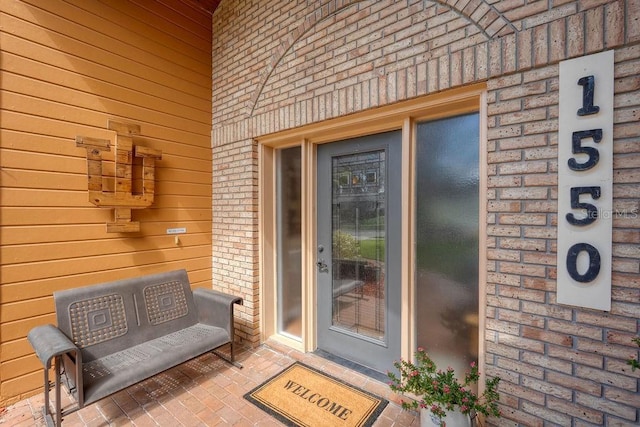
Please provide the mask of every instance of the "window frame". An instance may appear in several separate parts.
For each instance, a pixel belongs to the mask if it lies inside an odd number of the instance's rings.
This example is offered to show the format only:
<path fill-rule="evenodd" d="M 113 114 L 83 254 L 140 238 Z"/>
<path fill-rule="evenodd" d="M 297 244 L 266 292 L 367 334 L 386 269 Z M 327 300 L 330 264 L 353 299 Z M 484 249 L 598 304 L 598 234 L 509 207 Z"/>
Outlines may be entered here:
<path fill-rule="evenodd" d="M 258 147 L 259 182 L 258 186 L 259 250 L 259 303 L 261 342 L 271 339 L 303 352 L 315 351 L 317 345 L 316 334 L 315 232 L 316 168 L 316 145 L 392 130 L 402 129 L 402 217 L 408 219 L 402 223 L 402 270 L 401 357 L 411 359 L 416 346 L 415 303 L 416 299 L 414 234 L 415 226 L 415 167 L 416 123 L 475 112 L 480 115 L 479 156 L 480 193 L 479 220 L 479 356 L 482 373 L 484 350 L 484 323 L 486 300 L 484 289 L 486 284 L 487 160 L 487 116 L 486 83 L 481 83 L 368 110 L 271 134 L 255 137 Z M 301 146 L 302 166 L 301 174 L 302 198 L 302 342 L 277 334 L 277 279 L 274 249 L 276 240 L 275 184 L 277 150 L 297 145 Z"/>

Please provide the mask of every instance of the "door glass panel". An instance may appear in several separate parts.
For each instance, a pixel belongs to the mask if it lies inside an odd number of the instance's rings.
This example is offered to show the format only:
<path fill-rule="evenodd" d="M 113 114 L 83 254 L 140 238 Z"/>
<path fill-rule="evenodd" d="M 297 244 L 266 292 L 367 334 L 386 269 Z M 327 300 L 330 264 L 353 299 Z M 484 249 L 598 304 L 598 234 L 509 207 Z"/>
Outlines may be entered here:
<path fill-rule="evenodd" d="M 332 157 L 332 327 L 377 340 L 385 340 L 386 293 L 384 276 L 385 268 L 385 243 L 386 239 L 385 210 L 386 206 L 385 189 L 385 150 Z"/>
<path fill-rule="evenodd" d="M 468 371 L 469 363 L 478 359 L 478 242 L 479 212 L 479 119 L 477 114 L 462 116 L 418 124 L 417 128 L 416 203 L 416 234 L 417 344 L 427 350 L 439 365 L 452 367 L 462 373 Z"/>
<path fill-rule="evenodd" d="M 278 332 L 300 339 L 302 328 L 302 291 L 301 280 L 302 276 L 301 217 L 301 147 L 294 147 L 278 151 L 277 160 L 276 194 L 277 236 L 277 250 Z"/>
<path fill-rule="evenodd" d="M 398 130 L 319 145 L 317 149 L 317 247 L 316 251 L 317 345 L 319 350 L 340 357 L 381 373 L 387 371 L 400 356 L 401 332 L 401 270 L 402 190 L 401 186 L 402 154 L 402 133 Z"/>

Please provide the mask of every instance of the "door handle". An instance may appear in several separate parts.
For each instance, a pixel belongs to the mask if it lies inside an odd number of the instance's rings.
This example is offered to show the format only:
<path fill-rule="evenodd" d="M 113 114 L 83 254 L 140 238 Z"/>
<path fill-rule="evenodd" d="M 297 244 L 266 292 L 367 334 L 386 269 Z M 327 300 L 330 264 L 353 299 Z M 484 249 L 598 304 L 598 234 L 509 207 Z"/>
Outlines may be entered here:
<path fill-rule="evenodd" d="M 329 270 L 327 265 L 325 261 L 321 257 L 316 264 L 318 268 L 318 271 L 322 273 L 328 273 Z"/>

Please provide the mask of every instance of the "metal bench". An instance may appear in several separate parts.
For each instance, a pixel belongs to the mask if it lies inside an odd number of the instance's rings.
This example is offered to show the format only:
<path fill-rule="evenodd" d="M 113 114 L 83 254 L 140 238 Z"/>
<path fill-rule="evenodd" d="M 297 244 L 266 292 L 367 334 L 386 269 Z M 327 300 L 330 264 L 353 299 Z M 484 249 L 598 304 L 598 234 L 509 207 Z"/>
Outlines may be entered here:
<path fill-rule="evenodd" d="M 60 425 L 63 417 L 112 394 L 198 356 L 211 351 L 233 364 L 242 367 L 235 362 L 233 345 L 234 335 L 233 305 L 243 303 L 241 298 L 206 289 L 191 290 L 186 270 L 168 272 L 62 291 L 54 293 L 55 306 L 58 326 L 46 325 L 35 327 L 28 333 L 28 339 L 44 367 L 44 415 L 48 425 Z M 67 387 L 77 403 L 70 408 L 61 409 L 61 380 L 63 376 Z M 49 370 L 53 365 L 55 372 L 55 411 L 51 414 Z M 226 357 L 214 350 L 230 343 L 230 358 Z"/>

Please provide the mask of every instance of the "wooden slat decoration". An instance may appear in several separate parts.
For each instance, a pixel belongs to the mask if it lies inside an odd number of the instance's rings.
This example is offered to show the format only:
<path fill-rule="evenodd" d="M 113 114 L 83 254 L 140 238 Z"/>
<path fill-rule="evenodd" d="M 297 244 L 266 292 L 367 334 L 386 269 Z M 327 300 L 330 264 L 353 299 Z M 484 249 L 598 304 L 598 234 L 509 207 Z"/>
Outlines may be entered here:
<path fill-rule="evenodd" d="M 87 164 L 88 186 L 88 191 L 102 191 L 102 159 L 101 152 L 106 151 L 110 151 L 110 140 L 91 138 L 78 136 L 76 139 L 76 146 L 87 148 Z"/>
<path fill-rule="evenodd" d="M 140 231 L 140 223 L 132 220 L 131 210 L 146 208 L 153 204 L 155 188 L 155 160 L 163 158 L 161 151 L 145 147 L 134 146 L 133 135 L 140 135 L 140 125 L 123 123 L 110 120 L 107 128 L 116 132 L 115 153 L 115 192 L 104 191 L 104 180 L 108 177 L 103 174 L 102 161 L 102 152 L 110 151 L 111 141 L 80 136 L 76 136 L 76 146 L 87 149 L 87 168 L 89 201 L 99 207 L 105 207 L 114 208 L 114 221 L 107 224 L 107 233 L 127 233 Z M 133 194 L 133 156 L 143 158 L 143 194 Z"/>
<path fill-rule="evenodd" d="M 108 129 L 115 131 L 119 135 L 125 136 L 129 136 L 140 135 L 141 129 L 139 125 L 130 123 L 123 123 L 111 120 L 108 120 Z"/>

